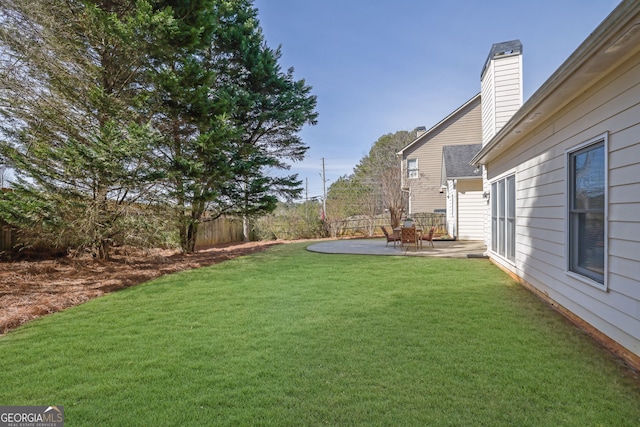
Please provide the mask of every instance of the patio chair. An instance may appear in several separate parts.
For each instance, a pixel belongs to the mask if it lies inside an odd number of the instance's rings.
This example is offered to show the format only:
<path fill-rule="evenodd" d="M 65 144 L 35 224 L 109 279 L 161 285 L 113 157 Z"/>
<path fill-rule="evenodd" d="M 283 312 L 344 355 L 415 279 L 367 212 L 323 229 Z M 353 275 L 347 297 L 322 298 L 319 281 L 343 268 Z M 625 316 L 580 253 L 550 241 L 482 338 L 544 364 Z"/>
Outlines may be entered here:
<path fill-rule="evenodd" d="M 428 241 L 430 244 L 432 248 L 434 248 L 433 239 L 433 238 L 435 231 L 435 227 L 431 227 L 431 228 L 429 231 L 429 233 L 425 234 L 422 235 L 422 240 L 424 241 Z"/>
<path fill-rule="evenodd" d="M 407 251 L 409 247 L 412 243 L 417 251 L 418 246 L 417 233 L 415 227 L 401 227 L 401 248 L 405 248 L 405 251 Z"/>
<path fill-rule="evenodd" d="M 396 246 L 396 242 L 400 242 L 400 237 L 394 232 L 390 234 L 389 233 L 384 226 L 380 227 L 386 238 L 386 245 L 387 247 L 389 242 L 393 242 L 394 246 L 394 249 Z"/>

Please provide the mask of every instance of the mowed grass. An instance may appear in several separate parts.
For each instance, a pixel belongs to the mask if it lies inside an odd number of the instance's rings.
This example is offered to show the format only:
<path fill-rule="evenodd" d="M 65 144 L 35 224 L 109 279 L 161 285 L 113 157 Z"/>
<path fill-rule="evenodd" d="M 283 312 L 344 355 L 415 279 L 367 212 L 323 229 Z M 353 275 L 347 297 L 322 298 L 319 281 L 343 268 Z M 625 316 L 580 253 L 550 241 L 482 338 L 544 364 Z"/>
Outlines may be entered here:
<path fill-rule="evenodd" d="M 0 405 L 62 405 L 67 426 L 199 426 L 206 425 L 341 426 L 364 425 L 405 426 L 640 426 L 640 387 L 630 374 L 596 344 L 486 260 L 328 255 L 306 252 L 304 244 L 291 244 L 203 269 L 175 274 L 105 297 L 31 323 L 0 339 Z"/>

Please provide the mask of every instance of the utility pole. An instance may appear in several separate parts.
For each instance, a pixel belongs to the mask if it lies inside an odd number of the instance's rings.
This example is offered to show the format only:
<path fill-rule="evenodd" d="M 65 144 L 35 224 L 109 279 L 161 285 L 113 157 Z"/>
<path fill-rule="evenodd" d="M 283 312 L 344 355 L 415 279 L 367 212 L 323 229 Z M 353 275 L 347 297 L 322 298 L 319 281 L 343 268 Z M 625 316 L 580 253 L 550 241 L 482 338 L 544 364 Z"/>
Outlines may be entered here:
<path fill-rule="evenodd" d="M 327 196 L 326 189 L 325 168 L 325 160 L 326 159 L 322 158 L 322 172 L 323 192 L 323 215 L 325 219 L 326 217 L 326 202 Z"/>

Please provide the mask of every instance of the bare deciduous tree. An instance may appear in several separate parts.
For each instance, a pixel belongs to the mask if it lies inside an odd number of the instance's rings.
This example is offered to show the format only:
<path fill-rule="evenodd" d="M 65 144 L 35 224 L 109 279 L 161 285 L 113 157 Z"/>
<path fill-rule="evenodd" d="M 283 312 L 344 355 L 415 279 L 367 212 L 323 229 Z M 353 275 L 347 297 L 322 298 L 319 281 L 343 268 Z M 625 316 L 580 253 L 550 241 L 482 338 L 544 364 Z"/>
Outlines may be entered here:
<path fill-rule="evenodd" d="M 379 203 L 378 210 L 382 211 L 386 210 L 389 214 L 392 227 L 399 226 L 402 214 L 406 207 L 407 199 L 406 195 L 401 188 L 401 168 L 397 153 L 414 139 L 416 132 L 399 131 L 392 134 L 387 134 L 379 138 L 372 147 L 368 155 L 363 158 L 355 169 L 354 178 L 359 180 L 371 188 L 371 197 Z"/>

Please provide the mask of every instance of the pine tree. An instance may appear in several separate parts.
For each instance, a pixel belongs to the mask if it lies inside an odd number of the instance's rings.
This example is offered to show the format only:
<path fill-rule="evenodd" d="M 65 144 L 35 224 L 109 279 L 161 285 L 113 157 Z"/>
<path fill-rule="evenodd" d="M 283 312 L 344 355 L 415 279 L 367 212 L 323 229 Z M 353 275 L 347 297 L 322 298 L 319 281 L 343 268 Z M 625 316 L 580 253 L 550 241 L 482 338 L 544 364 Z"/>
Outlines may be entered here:
<path fill-rule="evenodd" d="M 163 136 L 155 151 L 156 166 L 168 172 L 165 184 L 166 195 L 173 205 L 181 248 L 186 252 L 194 252 L 198 227 L 206 212 L 219 197 L 221 188 L 233 177 L 229 165 L 230 140 L 234 137 L 235 130 L 228 118 L 230 110 L 234 108 L 234 102 L 227 88 L 232 83 L 224 68 L 226 27 L 237 25 L 233 2 L 222 2 L 210 0 L 170 0 L 158 2 L 157 7 L 172 9 L 177 27 L 163 41 L 151 55 L 152 67 L 150 71 L 149 106 L 151 121 Z"/>
<path fill-rule="evenodd" d="M 9 221 L 43 235 L 64 236 L 64 241 L 91 248 L 97 258 L 108 258 L 110 245 L 121 240 L 132 222 L 125 220 L 131 211 L 149 199 L 157 175 L 149 165 L 147 155 L 157 136 L 144 121 L 139 110 L 148 51 L 163 30 L 172 26 L 171 14 L 163 10 L 153 10 L 150 3 L 144 0 L 61 1 L 49 0 L 2 0 L 0 6 L 2 26 L 0 30 L 0 84 L 3 88 L 0 112 L 0 149 L 7 163 L 14 168 L 17 178 L 15 193 L 3 203 L 2 215 Z"/>
<path fill-rule="evenodd" d="M 303 124 L 315 122 L 315 98 L 309 95 L 310 88 L 301 81 L 293 81 L 292 72 L 283 74 L 278 66 L 279 52 L 266 47 L 257 18 L 257 12 L 250 0 L 218 1 L 195 0 L 190 1 L 165 1 L 160 4 L 174 9 L 178 29 L 167 42 L 171 47 L 158 52 L 155 58 L 155 90 L 156 111 L 153 122 L 165 136 L 163 145 L 158 151 L 158 159 L 169 170 L 168 193 L 175 202 L 182 249 L 187 252 L 194 251 L 198 225 L 206 214 L 216 217 L 226 213 L 247 216 L 273 211 L 278 195 L 299 195 L 301 183 L 294 176 L 270 177 L 267 170 L 287 168 L 283 159 L 301 160 L 307 148 L 295 134 Z"/>
<path fill-rule="evenodd" d="M 231 118 L 239 133 L 231 165 L 238 184 L 227 186 L 225 193 L 228 211 L 243 218 L 245 240 L 249 240 L 249 223 L 251 218 L 271 212 L 275 209 L 278 196 L 287 199 L 298 197 L 302 191 L 302 182 L 294 175 L 282 175 L 281 171 L 287 171 L 290 167 L 287 162 L 302 160 L 308 148 L 297 134 L 305 124 L 316 124 L 318 114 L 315 110 L 317 100 L 304 80 L 295 80 L 293 68 L 283 73 L 278 63 L 281 56 L 280 49 L 273 50 L 267 46 L 258 25 L 254 10 L 248 8 L 244 16 L 244 28 L 254 28 L 250 33 L 236 36 L 237 47 L 229 62 L 229 68 L 235 78 L 234 97 L 237 103 Z"/>

